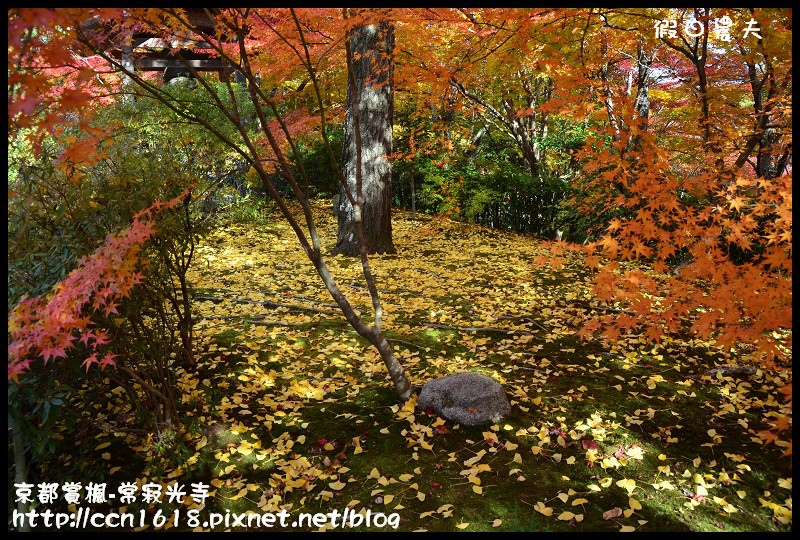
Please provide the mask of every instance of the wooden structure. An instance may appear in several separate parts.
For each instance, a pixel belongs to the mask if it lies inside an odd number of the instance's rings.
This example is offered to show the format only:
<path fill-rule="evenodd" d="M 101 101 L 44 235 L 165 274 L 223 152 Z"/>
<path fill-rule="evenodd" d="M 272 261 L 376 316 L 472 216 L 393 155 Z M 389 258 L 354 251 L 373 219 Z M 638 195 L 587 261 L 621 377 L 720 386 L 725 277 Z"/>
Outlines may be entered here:
<path fill-rule="evenodd" d="M 197 72 L 217 72 L 221 80 L 234 75 L 237 82 L 243 82 L 244 78 L 239 71 L 215 54 L 210 44 L 204 41 L 177 36 L 166 37 L 148 33 L 136 33 L 124 41 L 120 40 L 107 39 L 104 47 L 110 55 L 120 61 L 128 71 L 159 71 L 163 73 L 165 84 L 178 77 L 194 78 L 188 65 Z M 208 35 L 216 35 L 216 25 L 214 14 L 218 13 L 219 9 L 186 8 L 185 12 L 192 30 Z M 81 23 L 81 31 L 89 36 L 102 30 L 104 35 L 110 34 L 100 21 L 94 19 Z M 236 36 L 222 35 L 221 40 L 235 43 Z"/>

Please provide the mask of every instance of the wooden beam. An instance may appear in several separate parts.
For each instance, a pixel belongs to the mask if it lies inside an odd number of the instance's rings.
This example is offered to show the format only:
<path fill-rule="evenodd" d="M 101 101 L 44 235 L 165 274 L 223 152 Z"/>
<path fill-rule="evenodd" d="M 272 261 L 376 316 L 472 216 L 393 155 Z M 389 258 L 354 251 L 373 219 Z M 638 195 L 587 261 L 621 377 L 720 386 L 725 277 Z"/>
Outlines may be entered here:
<path fill-rule="evenodd" d="M 145 59 L 134 59 L 135 69 L 138 71 L 160 71 L 166 68 L 186 68 L 187 64 L 191 66 L 198 71 L 219 71 L 226 68 L 224 61 L 221 59 L 197 59 L 180 61 L 178 60 L 171 60 L 156 58 L 147 58 Z"/>

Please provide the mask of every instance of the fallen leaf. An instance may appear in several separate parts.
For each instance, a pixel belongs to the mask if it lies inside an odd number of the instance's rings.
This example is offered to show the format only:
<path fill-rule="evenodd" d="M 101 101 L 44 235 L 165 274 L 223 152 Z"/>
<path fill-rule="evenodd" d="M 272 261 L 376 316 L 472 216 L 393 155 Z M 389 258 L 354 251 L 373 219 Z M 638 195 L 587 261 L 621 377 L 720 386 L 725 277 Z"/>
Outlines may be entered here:
<path fill-rule="evenodd" d="M 616 482 L 617 486 L 627 490 L 630 495 L 637 488 L 635 480 L 626 478 Z"/>
<path fill-rule="evenodd" d="M 536 503 L 538 504 L 534 505 L 534 509 L 538 512 L 546 516 L 551 516 L 553 513 L 553 509 L 554 508 L 545 506 L 543 502 L 538 502 Z"/>
<path fill-rule="evenodd" d="M 594 441 L 586 439 L 582 439 L 584 440 L 581 440 L 581 445 L 584 450 L 594 449 L 598 449 L 599 448 L 597 444 Z"/>

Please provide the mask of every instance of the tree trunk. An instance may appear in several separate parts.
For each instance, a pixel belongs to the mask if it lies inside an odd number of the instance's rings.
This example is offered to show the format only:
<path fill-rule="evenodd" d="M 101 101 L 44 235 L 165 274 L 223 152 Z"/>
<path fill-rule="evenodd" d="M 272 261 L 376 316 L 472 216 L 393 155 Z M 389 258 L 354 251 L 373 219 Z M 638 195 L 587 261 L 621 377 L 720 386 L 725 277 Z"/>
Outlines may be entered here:
<path fill-rule="evenodd" d="M 649 81 L 651 68 L 655 54 L 648 55 L 643 45 L 640 43 L 638 48 L 637 61 L 638 66 L 637 91 L 634 106 L 636 114 L 639 120 L 638 129 L 643 132 L 647 131 L 649 126 L 649 112 L 650 108 L 649 91 Z M 638 135 L 633 135 L 629 141 L 629 150 L 640 150 L 640 145 L 641 137 Z"/>
<path fill-rule="evenodd" d="M 22 426 L 22 416 L 19 406 L 15 403 L 9 403 L 11 415 L 13 419 L 13 442 L 15 462 L 15 482 L 20 484 L 27 483 L 27 466 L 25 454 L 25 438 Z M 19 500 L 17 503 L 17 509 L 19 513 L 23 514 L 30 511 L 29 504 Z M 20 532 L 30 532 L 30 523 L 26 519 L 18 530 Z"/>
<path fill-rule="evenodd" d="M 411 200 L 412 216 L 412 220 L 416 220 L 416 207 L 415 184 L 415 174 L 412 174 L 410 183 L 411 191 Z"/>
<path fill-rule="evenodd" d="M 378 308 L 374 325 L 368 325 L 358 314 L 341 291 L 327 267 L 320 253 L 311 253 L 309 256 L 323 282 L 334 300 L 341 310 L 346 319 L 357 333 L 369 341 L 378 351 L 386 367 L 399 398 L 404 402 L 410 397 L 414 389 L 408 377 L 384 336 L 380 327 L 380 314 L 383 311 Z M 368 283 L 372 281 L 374 287 L 374 278 L 370 273 L 364 276 Z"/>
<path fill-rule="evenodd" d="M 391 163 L 388 158 L 392 151 L 393 93 L 393 59 L 394 39 L 393 26 L 386 21 L 379 24 L 367 24 L 355 28 L 350 35 L 350 45 L 354 58 L 353 67 L 356 83 L 356 89 L 348 82 L 347 107 L 342 161 L 343 171 L 350 197 L 342 185 L 339 209 L 337 243 L 332 253 L 356 256 L 360 254 L 355 222 L 356 217 L 351 200 L 357 193 L 356 138 L 353 111 L 357 106 L 360 119 L 362 216 L 367 253 L 396 253 L 392 239 L 391 216 Z"/>

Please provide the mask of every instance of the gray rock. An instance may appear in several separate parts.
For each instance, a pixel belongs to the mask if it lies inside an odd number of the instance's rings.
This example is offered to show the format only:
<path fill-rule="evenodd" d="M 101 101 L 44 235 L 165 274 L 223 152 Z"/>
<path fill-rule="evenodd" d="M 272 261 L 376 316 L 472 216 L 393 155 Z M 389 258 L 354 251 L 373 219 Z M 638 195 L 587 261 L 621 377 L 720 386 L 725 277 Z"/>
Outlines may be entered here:
<path fill-rule="evenodd" d="M 738 376 L 742 375 L 747 376 L 756 375 L 757 369 L 750 366 L 728 365 L 722 365 L 705 371 L 704 375 L 714 376 L 718 373 L 721 373 L 723 377 L 732 376 Z"/>
<path fill-rule="evenodd" d="M 432 408 L 439 415 L 447 419 L 466 426 L 474 426 L 496 422 L 509 412 L 511 408 L 502 386 L 494 380 L 478 373 L 469 372 L 450 375 L 429 381 L 423 388 L 417 400 L 417 406 L 422 409 Z"/>

